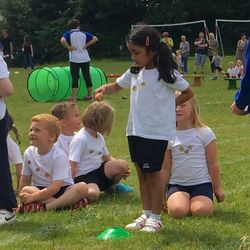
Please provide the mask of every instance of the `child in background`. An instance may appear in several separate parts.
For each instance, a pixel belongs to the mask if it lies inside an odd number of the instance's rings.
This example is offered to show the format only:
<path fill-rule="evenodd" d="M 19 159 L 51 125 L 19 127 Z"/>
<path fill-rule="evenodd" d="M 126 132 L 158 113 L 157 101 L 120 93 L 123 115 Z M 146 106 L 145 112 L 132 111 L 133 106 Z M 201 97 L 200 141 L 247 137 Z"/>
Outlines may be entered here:
<path fill-rule="evenodd" d="M 19 148 L 20 143 L 21 145 L 20 136 L 11 116 L 9 114 L 10 121 L 9 128 L 9 132 L 13 131 L 13 132 L 15 135 L 18 142 L 18 144 L 11 138 L 9 134 L 8 133 L 7 140 L 8 154 L 10 166 L 13 164 L 16 168 L 16 177 L 17 179 L 16 184 L 16 188 L 15 192 L 18 193 L 20 181 L 23 162 L 22 156 Z"/>
<path fill-rule="evenodd" d="M 68 206 L 75 205 L 79 201 L 82 206 L 86 206 L 84 202 L 81 202 L 83 198 L 87 196 L 88 192 L 88 188 L 86 184 L 82 182 L 74 184 L 71 175 L 69 162 L 66 155 L 55 143 L 60 134 L 61 130 L 60 121 L 54 116 L 47 114 L 40 114 L 32 118 L 29 133 L 29 138 L 31 146 L 24 152 L 24 164 L 20 183 L 19 194 L 20 202 L 25 205 L 19 207 L 19 211 L 22 212 L 22 210 L 31 212 L 47 210 L 54 210 L 60 208 L 64 208 Z M 33 185 L 30 184 L 32 180 Z"/>
<path fill-rule="evenodd" d="M 59 137 L 56 143 L 65 153 L 68 158 L 69 154 L 69 147 L 72 140 L 74 136 L 75 132 L 77 132 L 81 129 L 82 125 L 80 114 L 78 108 L 74 102 L 62 102 L 54 105 L 51 110 L 51 114 L 58 118 L 61 122 L 62 132 Z"/>
<path fill-rule="evenodd" d="M 183 66 L 181 52 L 180 50 L 176 50 L 176 55 L 175 55 L 177 66 L 178 64 L 178 69 L 180 73 L 183 73 Z"/>
<path fill-rule="evenodd" d="M 114 111 L 111 106 L 104 102 L 93 102 L 86 110 L 82 120 L 84 126 L 74 137 L 70 146 L 69 158 L 71 166 L 72 174 L 75 183 L 84 182 L 91 186 L 92 196 L 92 200 L 97 201 L 100 195 L 100 192 L 108 190 L 111 186 L 120 182 L 122 178 L 126 178 L 129 173 L 128 163 L 124 160 L 112 159 L 107 149 L 103 135 L 111 132 L 112 125 L 114 117 Z"/>
<path fill-rule="evenodd" d="M 162 203 L 165 188 L 162 178 L 161 170 L 168 142 L 175 135 L 175 106 L 181 104 L 191 98 L 193 94 L 188 84 L 175 68 L 175 64 L 170 49 L 161 40 L 160 34 L 154 29 L 150 27 L 145 26 L 130 31 L 126 38 L 127 46 L 131 54 L 131 58 L 137 66 L 137 71 L 134 66 L 115 81 L 117 82 L 104 85 L 95 91 L 97 93 L 110 94 L 114 94 L 124 88 L 130 88 L 130 111 L 127 129 L 127 135 L 131 158 L 135 165 L 138 175 L 143 212 L 135 221 L 125 227 L 131 230 L 140 230 L 146 232 L 156 232 L 162 229 L 161 215 Z M 181 95 L 175 98 L 175 90 L 182 91 Z"/>
<path fill-rule="evenodd" d="M 236 63 L 235 68 L 235 72 L 237 76 L 237 77 L 241 78 L 243 76 L 244 72 L 244 68 L 241 60 L 237 60 Z"/>
<path fill-rule="evenodd" d="M 181 218 L 190 214 L 198 216 L 210 216 L 213 212 L 213 192 L 215 195 L 218 202 L 222 202 L 224 199 L 224 193 L 221 187 L 220 177 L 215 138 L 213 131 L 208 127 L 201 123 L 199 116 L 199 109 L 195 97 L 180 105 L 177 106 L 176 110 L 177 132 L 175 140 L 170 144 L 166 154 L 166 164 L 163 173 L 166 179 L 166 183 L 168 184 L 167 195 L 167 208 L 170 216 Z"/>
<path fill-rule="evenodd" d="M 217 54 L 216 56 L 213 56 L 211 63 L 212 65 L 213 63 L 213 70 L 214 68 L 213 76 L 209 79 L 213 80 L 217 80 L 218 76 L 218 72 L 219 72 L 224 75 L 225 75 L 225 73 L 220 65 L 221 61 L 221 57 Z"/>
<path fill-rule="evenodd" d="M 235 70 L 235 66 L 233 62 L 229 62 L 229 68 L 227 69 L 227 73 L 224 75 L 228 78 L 237 78 L 237 75 Z"/>

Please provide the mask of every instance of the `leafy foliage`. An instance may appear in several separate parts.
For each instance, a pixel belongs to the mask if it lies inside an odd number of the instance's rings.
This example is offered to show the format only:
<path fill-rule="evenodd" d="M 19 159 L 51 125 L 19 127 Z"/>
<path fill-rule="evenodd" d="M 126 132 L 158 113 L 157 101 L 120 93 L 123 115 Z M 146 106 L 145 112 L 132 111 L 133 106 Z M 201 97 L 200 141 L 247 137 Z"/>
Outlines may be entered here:
<path fill-rule="evenodd" d="M 26 33 L 31 37 L 35 52 L 35 61 L 39 63 L 61 60 L 67 60 L 67 51 L 60 45 L 59 41 L 64 31 L 67 30 L 67 23 L 70 18 L 78 18 L 81 22 L 81 29 L 89 32 L 95 35 L 99 38 L 99 42 L 90 49 L 91 55 L 97 57 L 104 57 L 117 56 L 128 52 L 120 50 L 121 46 L 125 47 L 124 37 L 130 29 L 131 25 L 141 21 L 152 24 L 185 22 L 206 19 L 210 31 L 215 32 L 214 21 L 217 18 L 234 19 L 248 19 L 248 2 L 243 0 L 236 1 L 230 0 L 226 0 L 222 2 L 214 0 L 200 0 L 198 5 L 197 1 L 171 0 L 83 0 L 7 0 L 1 0 L 0 10 L 5 19 L 0 23 L 0 27 L 8 29 L 10 35 L 13 39 L 16 59 L 21 53 L 21 46 L 23 37 Z M 241 32 L 245 32 L 249 31 L 249 26 L 242 24 L 242 27 L 228 24 L 225 28 L 226 32 L 223 35 L 223 39 L 227 48 L 235 48 L 235 43 L 238 39 Z M 188 28 L 181 31 L 188 35 L 190 31 Z M 173 38 L 177 39 L 177 34 L 173 34 Z M 193 39 L 192 34 L 189 38 Z"/>

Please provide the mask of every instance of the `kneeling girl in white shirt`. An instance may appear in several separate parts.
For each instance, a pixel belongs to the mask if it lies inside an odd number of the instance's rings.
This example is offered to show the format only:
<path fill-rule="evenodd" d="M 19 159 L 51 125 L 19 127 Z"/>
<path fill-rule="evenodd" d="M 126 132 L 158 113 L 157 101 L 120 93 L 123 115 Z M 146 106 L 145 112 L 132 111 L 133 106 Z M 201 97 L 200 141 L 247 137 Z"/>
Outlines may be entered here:
<path fill-rule="evenodd" d="M 224 193 L 221 187 L 220 175 L 219 170 L 219 165 L 217 159 L 215 136 L 212 130 L 208 127 L 201 123 L 199 116 L 199 109 L 195 97 L 177 107 L 176 110 L 177 132 L 175 140 L 170 143 L 166 155 L 166 163 L 163 172 L 168 184 L 167 195 L 167 207 L 169 215 L 175 217 L 183 217 L 190 214 L 200 216 L 207 216 L 213 214 L 213 192 L 215 195 L 218 202 L 224 201 Z"/>

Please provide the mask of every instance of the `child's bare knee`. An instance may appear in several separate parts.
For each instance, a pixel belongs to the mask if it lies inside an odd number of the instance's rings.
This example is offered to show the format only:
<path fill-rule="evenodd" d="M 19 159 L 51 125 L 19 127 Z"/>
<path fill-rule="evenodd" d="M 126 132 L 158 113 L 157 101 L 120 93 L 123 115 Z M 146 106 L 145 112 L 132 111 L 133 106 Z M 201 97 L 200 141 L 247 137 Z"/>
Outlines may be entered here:
<path fill-rule="evenodd" d="M 200 204 L 199 205 L 193 206 L 191 207 L 191 211 L 192 215 L 197 216 L 211 216 L 213 212 L 213 207 L 211 206 L 207 206 Z"/>
<path fill-rule="evenodd" d="M 168 214 L 172 217 L 178 218 L 182 218 L 188 215 L 190 211 L 189 208 L 182 206 L 168 206 Z"/>
<path fill-rule="evenodd" d="M 100 192 L 98 192 L 94 190 L 89 190 L 87 197 L 90 202 L 97 202 L 99 200 Z"/>
<path fill-rule="evenodd" d="M 81 196 L 83 196 L 87 195 L 88 191 L 88 187 L 86 183 L 84 182 L 80 182 L 76 184 L 75 183 L 75 187 L 78 192 Z"/>

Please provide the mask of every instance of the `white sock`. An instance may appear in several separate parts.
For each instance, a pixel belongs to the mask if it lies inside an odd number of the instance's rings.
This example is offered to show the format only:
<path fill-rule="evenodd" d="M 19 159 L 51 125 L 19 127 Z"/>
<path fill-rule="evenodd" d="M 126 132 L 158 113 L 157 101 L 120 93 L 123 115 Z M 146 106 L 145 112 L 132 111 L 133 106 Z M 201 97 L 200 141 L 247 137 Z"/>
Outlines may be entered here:
<path fill-rule="evenodd" d="M 151 210 L 143 210 L 143 214 L 144 216 L 145 214 L 148 219 L 151 215 Z"/>
<path fill-rule="evenodd" d="M 155 220 L 161 220 L 161 215 L 159 214 L 155 214 L 151 213 L 150 218 L 154 219 Z"/>

